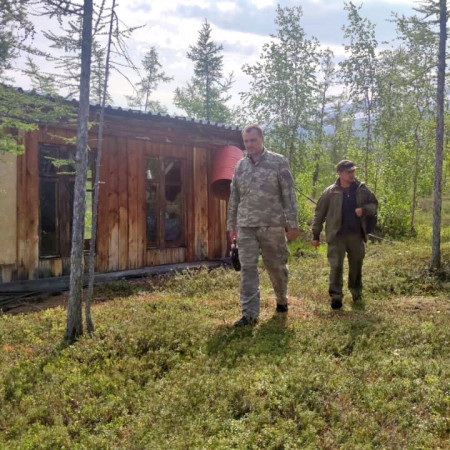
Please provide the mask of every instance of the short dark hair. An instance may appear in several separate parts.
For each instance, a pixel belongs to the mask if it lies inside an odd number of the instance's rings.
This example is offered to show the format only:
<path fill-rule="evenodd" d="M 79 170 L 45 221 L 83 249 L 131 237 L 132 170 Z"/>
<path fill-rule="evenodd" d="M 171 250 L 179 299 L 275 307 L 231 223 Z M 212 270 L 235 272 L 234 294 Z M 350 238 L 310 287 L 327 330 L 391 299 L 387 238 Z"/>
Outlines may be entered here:
<path fill-rule="evenodd" d="M 243 136 L 245 132 L 246 133 L 253 131 L 254 129 L 260 137 L 263 138 L 263 131 L 260 125 L 256 123 L 252 123 L 252 124 L 247 125 L 243 128 L 242 133 Z"/>
<path fill-rule="evenodd" d="M 356 169 L 357 168 L 352 160 L 342 160 L 337 164 L 336 169 L 336 171 L 339 172 L 352 171 Z"/>

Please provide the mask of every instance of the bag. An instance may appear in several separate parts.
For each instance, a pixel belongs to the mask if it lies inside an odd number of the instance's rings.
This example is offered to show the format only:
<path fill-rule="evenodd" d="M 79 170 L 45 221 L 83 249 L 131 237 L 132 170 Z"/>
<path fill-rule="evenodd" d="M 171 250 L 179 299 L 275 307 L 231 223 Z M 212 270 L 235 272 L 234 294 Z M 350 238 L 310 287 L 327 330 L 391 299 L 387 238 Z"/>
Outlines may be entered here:
<path fill-rule="evenodd" d="M 239 259 L 238 248 L 237 243 L 235 238 L 231 246 L 230 255 L 231 259 L 231 263 L 235 271 L 240 271 L 241 269 L 241 265 Z"/>
<path fill-rule="evenodd" d="M 374 233 L 375 230 L 377 225 L 377 213 L 375 213 L 375 215 L 366 216 L 366 230 L 367 234 L 371 234 Z"/>

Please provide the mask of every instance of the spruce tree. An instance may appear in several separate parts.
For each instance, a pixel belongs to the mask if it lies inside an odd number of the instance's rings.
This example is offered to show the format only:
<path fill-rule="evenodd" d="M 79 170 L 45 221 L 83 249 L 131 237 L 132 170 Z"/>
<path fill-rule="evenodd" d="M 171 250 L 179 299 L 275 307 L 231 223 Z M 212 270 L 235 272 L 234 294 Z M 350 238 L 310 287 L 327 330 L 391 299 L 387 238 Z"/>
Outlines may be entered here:
<path fill-rule="evenodd" d="M 187 57 L 194 62 L 194 75 L 189 83 L 183 88 L 176 88 L 174 102 L 176 106 L 185 111 L 188 115 L 198 119 L 203 119 L 220 122 L 229 122 L 231 118 L 231 111 L 225 104 L 231 97 L 228 93 L 233 83 L 233 74 L 230 74 L 226 79 L 223 75 L 223 56 L 221 53 L 223 49 L 223 45 L 218 45 L 211 39 L 211 25 L 205 20 L 199 33 L 197 44 L 190 47 Z"/>
<path fill-rule="evenodd" d="M 167 109 L 156 100 L 151 100 L 150 97 L 156 90 L 160 82 L 161 83 L 166 83 L 174 79 L 165 74 L 159 61 L 159 57 L 155 47 L 151 47 L 142 61 L 144 75 L 137 84 L 137 89 L 135 89 L 135 94 L 126 98 L 130 107 L 137 107 L 145 112 L 149 111 L 158 112 L 167 112 Z"/>

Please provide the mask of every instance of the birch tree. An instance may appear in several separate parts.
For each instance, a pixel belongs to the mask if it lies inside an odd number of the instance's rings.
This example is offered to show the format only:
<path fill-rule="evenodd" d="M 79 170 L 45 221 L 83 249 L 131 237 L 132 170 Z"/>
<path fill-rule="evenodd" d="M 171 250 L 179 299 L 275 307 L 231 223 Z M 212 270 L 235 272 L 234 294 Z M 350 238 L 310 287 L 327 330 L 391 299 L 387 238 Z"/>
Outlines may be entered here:
<path fill-rule="evenodd" d="M 348 12 L 348 24 L 343 27 L 344 36 L 349 42 L 345 45 L 345 49 L 350 55 L 340 64 L 341 68 L 342 79 L 345 85 L 349 90 L 350 98 L 355 109 L 362 112 L 364 118 L 363 123 L 365 138 L 364 165 L 364 174 L 366 183 L 369 179 L 369 165 L 373 150 L 373 125 L 375 104 L 377 92 L 377 63 L 376 50 L 378 44 L 375 37 L 375 26 L 368 19 L 364 18 L 360 15 L 361 6 L 358 7 L 350 1 L 345 3 L 344 9 Z"/>
<path fill-rule="evenodd" d="M 433 130 L 435 111 L 436 78 L 435 76 L 437 39 L 431 29 L 416 16 L 406 17 L 394 16 L 397 27 L 397 36 L 401 46 L 382 52 L 380 59 L 378 116 L 376 133 L 381 141 L 380 145 L 383 153 L 383 165 L 386 166 L 392 155 L 403 148 L 407 155 L 408 161 L 402 169 L 403 173 L 392 174 L 385 180 L 384 185 L 390 184 L 397 194 L 407 189 L 402 203 L 409 216 L 409 224 L 405 226 L 405 233 L 415 235 L 415 219 L 418 196 L 431 195 L 433 155 L 431 149 L 433 145 Z"/>
<path fill-rule="evenodd" d="M 315 131 L 315 142 L 314 147 L 315 149 L 313 157 L 315 165 L 312 177 L 312 197 L 316 198 L 317 184 L 319 179 L 320 163 L 320 159 L 324 157 L 326 152 L 326 139 L 325 128 L 329 114 L 327 111 L 331 103 L 329 91 L 335 81 L 334 79 L 336 75 L 333 59 L 333 53 L 330 49 L 326 49 L 323 53 L 320 63 L 322 80 L 319 82 L 318 87 L 319 106 L 317 111 L 317 115 Z"/>
<path fill-rule="evenodd" d="M 254 115 L 260 123 L 264 123 L 269 130 L 268 137 L 268 143 L 275 150 L 283 154 L 288 158 L 293 170 L 298 172 L 301 160 L 305 157 L 306 147 L 305 141 L 308 135 L 313 132 L 313 123 L 316 115 L 318 103 L 316 94 L 318 86 L 316 75 L 320 57 L 319 42 L 315 37 L 308 38 L 301 24 L 302 10 L 300 6 L 282 8 L 278 5 L 276 18 L 277 34 L 271 36 L 272 40 L 264 45 L 258 62 L 253 65 L 244 65 L 242 71 L 251 77 L 249 92 L 241 93 L 241 97 L 245 105 Z"/>

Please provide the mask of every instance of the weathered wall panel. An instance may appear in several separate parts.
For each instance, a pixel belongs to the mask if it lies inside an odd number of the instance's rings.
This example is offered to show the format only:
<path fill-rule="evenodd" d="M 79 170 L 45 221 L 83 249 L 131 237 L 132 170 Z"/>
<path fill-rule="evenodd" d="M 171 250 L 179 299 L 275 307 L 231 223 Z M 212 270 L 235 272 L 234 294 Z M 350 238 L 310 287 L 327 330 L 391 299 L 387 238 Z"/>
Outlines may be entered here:
<path fill-rule="evenodd" d="M 118 163 L 119 167 L 118 172 L 118 209 L 119 231 L 118 243 L 119 247 L 119 269 L 123 270 L 127 268 L 129 263 L 128 258 L 128 201 L 127 182 L 128 178 L 127 155 L 127 143 L 125 139 L 119 137 L 118 142 Z"/>
<path fill-rule="evenodd" d="M 119 264 L 119 228 L 118 205 L 118 199 L 119 195 L 118 190 L 118 184 L 119 178 L 118 174 L 119 168 L 118 162 L 117 139 L 110 139 L 108 141 L 109 171 L 108 182 L 108 218 L 107 216 L 109 241 L 108 248 L 108 270 L 113 271 L 118 270 Z"/>
<path fill-rule="evenodd" d="M 186 248 L 167 248 L 161 250 L 151 249 L 147 250 L 146 255 L 147 262 L 147 266 L 169 264 L 186 262 Z"/>
<path fill-rule="evenodd" d="M 139 162 L 137 156 L 136 140 L 128 140 L 127 147 L 127 165 L 128 169 L 127 174 L 127 190 L 128 212 L 128 260 L 129 268 L 133 269 L 138 267 L 138 203 L 138 196 L 137 194 L 138 190 Z"/>
<path fill-rule="evenodd" d="M 100 160 L 99 182 L 100 182 L 99 189 L 98 219 L 97 226 L 97 243 L 96 266 L 96 270 L 101 272 L 108 270 L 109 250 L 109 235 L 108 214 L 109 206 L 108 202 L 109 178 L 109 160 L 110 160 L 106 141 L 103 146 L 101 161 Z"/>
<path fill-rule="evenodd" d="M 186 205 L 187 233 L 186 237 L 187 241 L 187 253 L 186 255 L 187 261 L 195 261 L 195 225 L 194 202 L 194 187 L 193 164 L 193 149 L 189 147 L 186 151 Z"/>
<path fill-rule="evenodd" d="M 137 207 L 137 263 L 138 267 L 144 267 L 146 264 L 146 213 L 145 182 L 146 184 L 145 175 L 145 158 L 144 160 L 145 143 L 141 141 L 142 142 L 138 142 L 137 151 L 137 193 L 136 197 Z"/>
<path fill-rule="evenodd" d="M 38 131 L 27 134 L 24 141 L 26 150 L 24 154 L 19 157 L 18 162 L 18 244 L 18 267 L 19 271 L 18 276 L 22 279 L 34 279 L 38 268 L 39 258 L 39 181 L 38 154 L 38 145 L 39 133 Z"/>
<path fill-rule="evenodd" d="M 0 156 L 0 248 L 0 265 L 15 265 L 17 260 L 17 156 L 5 154 Z"/>
<path fill-rule="evenodd" d="M 207 150 L 204 148 L 199 148 L 195 147 L 193 151 L 193 169 L 194 191 L 194 220 L 195 226 L 194 251 L 195 259 L 199 260 L 208 258 L 208 202 L 207 175 L 208 165 Z"/>
<path fill-rule="evenodd" d="M 195 122 L 162 118 L 138 120 L 126 114 L 121 117 L 111 114 L 107 119 L 100 172 L 100 187 L 97 235 L 96 271 L 126 270 L 151 265 L 176 263 L 224 256 L 227 243 L 225 230 L 226 202 L 215 199 L 210 193 L 208 187 L 208 175 L 215 148 L 220 145 L 231 144 L 236 145 L 237 133 Z M 38 152 L 39 142 L 68 145 L 54 134 L 64 137 L 74 136 L 74 128 L 50 126 L 28 134 L 25 139 L 26 153 L 17 159 L 17 169 L 0 174 L 2 185 L 17 186 L 17 196 L 8 195 L 9 205 L 0 202 L 0 226 L 3 230 L 0 243 L 3 250 L 0 254 L 0 283 L 20 279 L 69 274 L 70 257 L 39 258 L 39 177 Z M 158 155 L 184 159 L 185 217 L 185 245 L 177 248 L 147 249 L 146 235 L 145 170 L 145 154 Z M 95 147 L 97 136 L 94 128 L 90 133 L 90 142 Z M 17 210 L 17 215 L 3 212 Z M 13 174 L 18 179 L 12 180 Z"/>

